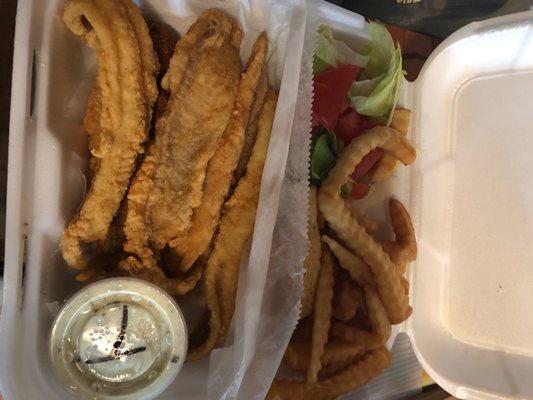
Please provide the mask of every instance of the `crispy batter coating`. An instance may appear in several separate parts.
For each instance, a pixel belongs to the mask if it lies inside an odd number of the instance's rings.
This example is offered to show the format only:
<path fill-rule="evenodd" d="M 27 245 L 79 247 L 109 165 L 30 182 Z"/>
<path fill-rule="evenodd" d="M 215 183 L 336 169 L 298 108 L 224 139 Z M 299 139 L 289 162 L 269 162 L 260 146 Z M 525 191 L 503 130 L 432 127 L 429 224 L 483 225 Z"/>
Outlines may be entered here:
<path fill-rule="evenodd" d="M 255 42 L 247 67 L 240 81 L 234 108 L 229 123 L 219 141 L 218 147 L 214 155 L 209 162 L 203 187 L 203 197 L 200 205 L 194 209 L 191 226 L 186 236 L 179 237 L 170 244 L 181 258 L 180 270 L 187 271 L 201 254 L 207 249 L 218 224 L 223 203 L 229 191 L 232 177 L 242 151 L 247 127 L 254 102 L 263 103 L 264 93 L 258 90 L 266 69 L 265 61 L 268 48 L 268 39 L 264 31 Z"/>
<path fill-rule="evenodd" d="M 267 151 L 278 96 L 272 91 L 268 91 L 258 119 L 258 135 L 247 168 L 246 174 L 239 182 L 233 194 L 224 205 L 219 226 L 219 232 L 214 242 L 213 250 L 207 262 L 204 283 L 204 290 L 208 307 L 210 312 L 210 332 L 206 341 L 197 348 L 190 350 L 187 359 L 191 361 L 206 356 L 217 342 L 223 342 L 232 319 L 235 306 L 235 299 L 242 251 L 253 232 L 262 173 Z"/>
<path fill-rule="evenodd" d="M 88 243 L 104 239 L 127 188 L 137 156 L 142 151 L 150 126 L 151 112 L 157 93 L 155 79 L 159 66 L 146 25 L 138 9 L 131 0 L 124 0 L 113 2 L 101 0 L 70 0 L 64 8 L 63 19 L 68 28 L 75 34 L 84 37 L 89 46 L 96 50 L 99 61 L 97 84 L 100 91 L 100 126 L 98 137 L 93 138 L 99 142 L 94 145 L 92 154 L 100 159 L 97 163 L 93 162 L 94 173 L 89 190 L 78 214 L 66 228 L 61 239 L 61 246 L 64 258 L 69 266 L 79 269 L 86 269 L 88 264 L 81 247 L 81 243 Z"/>
<path fill-rule="evenodd" d="M 128 211 L 125 224 L 126 241 L 124 249 L 137 257 L 147 266 L 152 267 L 156 265 L 153 249 L 162 249 L 179 236 L 185 234 L 190 226 L 193 209 L 199 205 L 202 197 L 202 189 L 208 162 L 215 152 L 218 140 L 227 125 L 234 103 L 239 78 L 240 64 L 238 52 L 241 33 L 232 18 L 217 10 L 207 10 L 178 42 L 167 73 L 163 79 L 163 86 L 170 89 L 170 97 L 165 112 L 156 124 L 156 134 L 128 192 Z M 127 262 L 122 265 L 127 269 Z"/>

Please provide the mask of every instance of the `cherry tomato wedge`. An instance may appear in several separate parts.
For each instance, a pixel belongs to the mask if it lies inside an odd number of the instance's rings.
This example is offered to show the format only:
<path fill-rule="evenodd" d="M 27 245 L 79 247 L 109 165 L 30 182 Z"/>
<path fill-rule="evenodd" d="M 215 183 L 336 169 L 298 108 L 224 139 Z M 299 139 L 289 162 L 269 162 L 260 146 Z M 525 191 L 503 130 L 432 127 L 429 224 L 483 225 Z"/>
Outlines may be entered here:
<path fill-rule="evenodd" d="M 368 153 L 356 166 L 351 176 L 356 182 L 362 179 L 375 164 L 383 155 L 383 150 L 379 148 L 375 148 Z"/>
<path fill-rule="evenodd" d="M 346 109 L 348 90 L 359 73 L 360 67 L 349 65 L 343 65 L 335 68 L 331 67 L 314 77 L 314 90 L 313 111 L 312 126 L 321 125 L 333 132 L 340 114 Z"/>
<path fill-rule="evenodd" d="M 377 126 L 383 126 L 386 124 L 374 119 L 368 118 L 362 118 L 361 125 L 361 130 L 364 131 L 365 131 Z"/>
<path fill-rule="evenodd" d="M 345 144 L 347 144 L 353 139 L 362 133 L 362 121 L 360 117 L 355 110 L 350 108 L 339 117 L 334 131 L 338 138 L 344 141 Z"/>
<path fill-rule="evenodd" d="M 352 187 L 351 196 L 353 199 L 358 200 L 364 198 L 368 193 L 370 189 L 370 185 L 366 184 L 367 183 L 354 182 Z"/>

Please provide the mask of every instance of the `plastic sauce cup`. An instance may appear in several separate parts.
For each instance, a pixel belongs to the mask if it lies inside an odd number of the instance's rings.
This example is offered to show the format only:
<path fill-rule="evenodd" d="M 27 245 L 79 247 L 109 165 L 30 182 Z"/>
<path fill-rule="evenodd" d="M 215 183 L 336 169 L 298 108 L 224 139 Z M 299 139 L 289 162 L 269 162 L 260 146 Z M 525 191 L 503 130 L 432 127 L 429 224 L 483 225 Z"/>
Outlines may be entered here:
<path fill-rule="evenodd" d="M 178 305 L 166 292 L 147 282 L 132 278 L 110 278 L 95 283 L 84 288 L 67 301 L 57 316 L 52 327 L 49 346 L 53 369 L 64 385 L 80 399 L 134 399 L 139 400 L 152 399 L 162 392 L 173 380 L 181 369 L 187 352 L 188 340 L 186 324 Z"/>

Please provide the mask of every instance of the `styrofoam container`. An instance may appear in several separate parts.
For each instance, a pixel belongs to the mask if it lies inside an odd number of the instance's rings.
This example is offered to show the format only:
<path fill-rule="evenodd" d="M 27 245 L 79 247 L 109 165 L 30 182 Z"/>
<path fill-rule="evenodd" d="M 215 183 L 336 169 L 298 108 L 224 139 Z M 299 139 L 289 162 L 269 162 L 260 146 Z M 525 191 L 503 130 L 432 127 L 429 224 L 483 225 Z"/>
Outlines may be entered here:
<path fill-rule="evenodd" d="M 442 43 L 430 56 L 416 81 L 405 85 L 399 103 L 413 111 L 409 135 L 419 152 L 415 165 L 399 169 L 392 180 L 377 191 L 364 207 L 378 218 L 386 216 L 384 199 L 392 194 L 403 201 L 411 212 L 418 239 L 418 258 L 408 269 L 413 315 L 395 331 L 407 333 L 420 363 L 435 381 L 454 396 L 466 399 L 533 399 L 533 225 L 533 156 L 533 11 L 473 23 L 459 30 Z M 337 38 L 356 48 L 369 36 L 362 27 L 361 16 L 321 1 L 312 1 L 316 22 L 330 26 Z"/>
<path fill-rule="evenodd" d="M 412 213 L 419 241 L 419 259 L 409 267 L 413 316 L 396 331 L 408 334 L 420 362 L 435 381 L 457 397 L 468 399 L 494 398 L 517 399 L 533 398 L 533 254 L 530 243 L 533 236 L 533 219 L 529 207 L 533 199 L 532 180 L 533 158 L 528 154 L 533 140 L 533 11 L 471 24 L 452 35 L 430 57 L 416 82 L 406 84 L 400 102 L 413 111 L 410 136 L 419 150 L 416 165 L 398 171 L 392 181 L 367 205 L 369 213 L 385 215 L 378 206 L 392 188 Z M 63 89 L 72 84 L 72 71 L 78 71 L 78 79 L 87 72 L 78 69 L 80 53 L 72 51 L 80 39 L 64 35 L 55 2 L 24 2 L 25 12 L 17 14 L 9 165 L 5 284 L 1 325 L 0 362 L 2 390 L 6 400 L 70 398 L 51 375 L 46 350 L 50 322 L 59 302 L 78 290 L 61 265 L 57 239 L 68 216 L 79 199 L 79 192 L 67 190 L 64 185 L 75 180 L 56 173 L 77 174 L 68 167 L 82 159 L 86 147 L 76 138 L 83 134 L 79 121 L 88 87 L 81 86 L 80 95 L 72 95 L 70 104 L 62 97 Z M 308 1 L 309 7 L 343 40 L 356 47 L 367 38 L 360 16 L 321 1 Z M 175 386 L 160 398 L 171 398 L 184 387 Z M 52 166 L 46 149 L 60 155 Z M 41 65 L 42 59 L 53 61 L 53 65 Z M 65 145 L 73 152 L 56 151 Z M 48 135 L 47 131 L 62 133 L 58 136 Z M 24 221 L 37 222 L 29 226 Z"/>

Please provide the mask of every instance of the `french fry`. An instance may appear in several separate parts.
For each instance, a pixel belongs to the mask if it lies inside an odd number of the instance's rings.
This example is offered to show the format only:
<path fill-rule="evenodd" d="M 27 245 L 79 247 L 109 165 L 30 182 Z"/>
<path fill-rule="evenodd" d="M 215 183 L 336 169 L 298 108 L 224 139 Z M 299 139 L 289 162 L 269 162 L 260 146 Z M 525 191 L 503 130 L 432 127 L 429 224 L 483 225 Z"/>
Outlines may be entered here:
<path fill-rule="evenodd" d="M 324 249 L 322 256 L 322 260 L 315 298 L 313 326 L 311 344 L 311 353 L 309 367 L 307 373 L 307 380 L 314 383 L 317 379 L 318 373 L 321 367 L 321 358 L 328 339 L 328 334 L 330 326 L 332 313 L 332 306 L 334 279 L 334 263 L 332 255 L 328 249 Z"/>
<path fill-rule="evenodd" d="M 321 250 L 321 246 L 320 233 L 318 225 L 318 221 L 317 188 L 311 185 L 309 193 L 309 207 L 308 230 L 308 238 L 310 245 L 308 253 L 304 261 L 304 269 L 302 305 L 300 318 L 304 318 L 312 313 L 313 308 L 320 266 Z"/>
<path fill-rule="evenodd" d="M 359 287 L 350 279 L 344 279 L 338 281 L 335 286 L 335 292 L 333 304 L 333 314 L 336 319 L 346 322 L 352 319 L 357 312 L 357 309 L 362 306 L 361 291 Z"/>
<path fill-rule="evenodd" d="M 356 389 L 362 386 L 378 375 L 391 364 L 391 353 L 383 347 L 367 353 L 359 360 L 337 373 L 323 380 L 316 382 L 288 381 L 280 380 L 275 380 L 272 385 L 266 397 L 267 400 L 331 400 Z"/>
<path fill-rule="evenodd" d="M 371 182 L 383 181 L 390 177 L 396 166 L 397 162 L 393 154 L 386 150 L 369 175 Z M 393 118 L 390 126 L 398 131 L 404 136 L 406 136 L 409 128 L 409 126 L 411 111 L 407 109 L 396 109 L 393 114 Z"/>
<path fill-rule="evenodd" d="M 379 228 L 378 223 L 364 214 L 358 211 L 356 207 L 350 207 L 350 211 L 351 211 L 353 217 L 357 220 L 360 225 L 364 226 L 368 233 L 374 233 Z"/>
<path fill-rule="evenodd" d="M 319 208 L 330 227 L 351 250 L 360 256 L 371 269 L 375 279 L 379 293 L 391 322 L 395 324 L 403 321 L 408 318 L 412 311 L 406 294 L 395 266 L 388 255 L 380 244 L 376 242 L 351 214 L 349 208 L 341 197 L 340 192 L 341 187 L 347 180 L 354 168 L 370 150 L 379 147 L 391 151 L 395 157 L 407 165 L 416 159 L 416 151 L 400 133 L 390 128 L 378 126 L 371 129 L 364 134 L 356 138 L 345 148 L 340 157 L 319 191 Z"/>
<path fill-rule="evenodd" d="M 339 261 L 339 265 L 349 273 L 352 279 L 362 286 L 368 285 L 375 286 L 375 280 L 369 267 L 365 264 L 363 260 L 346 249 L 336 241 L 327 236 L 322 236 L 322 240 L 326 243 L 335 257 Z"/>
<path fill-rule="evenodd" d="M 417 251 L 416 238 L 411 219 L 408 212 L 401 202 L 395 199 L 390 199 L 389 204 L 391 223 L 395 236 L 395 241 L 384 245 L 384 247 L 391 259 L 397 267 L 398 272 L 402 275 L 405 273 L 407 263 L 416 259 L 417 255 Z"/>
<path fill-rule="evenodd" d="M 343 323 L 334 322 L 332 328 L 332 335 L 341 340 L 357 343 L 368 348 L 375 346 L 380 346 L 384 345 L 390 336 L 391 332 L 391 325 L 384 307 L 378 295 L 375 290 L 369 287 L 365 287 L 365 298 L 369 317 L 372 328 L 372 332 L 353 326 L 347 325 Z"/>

